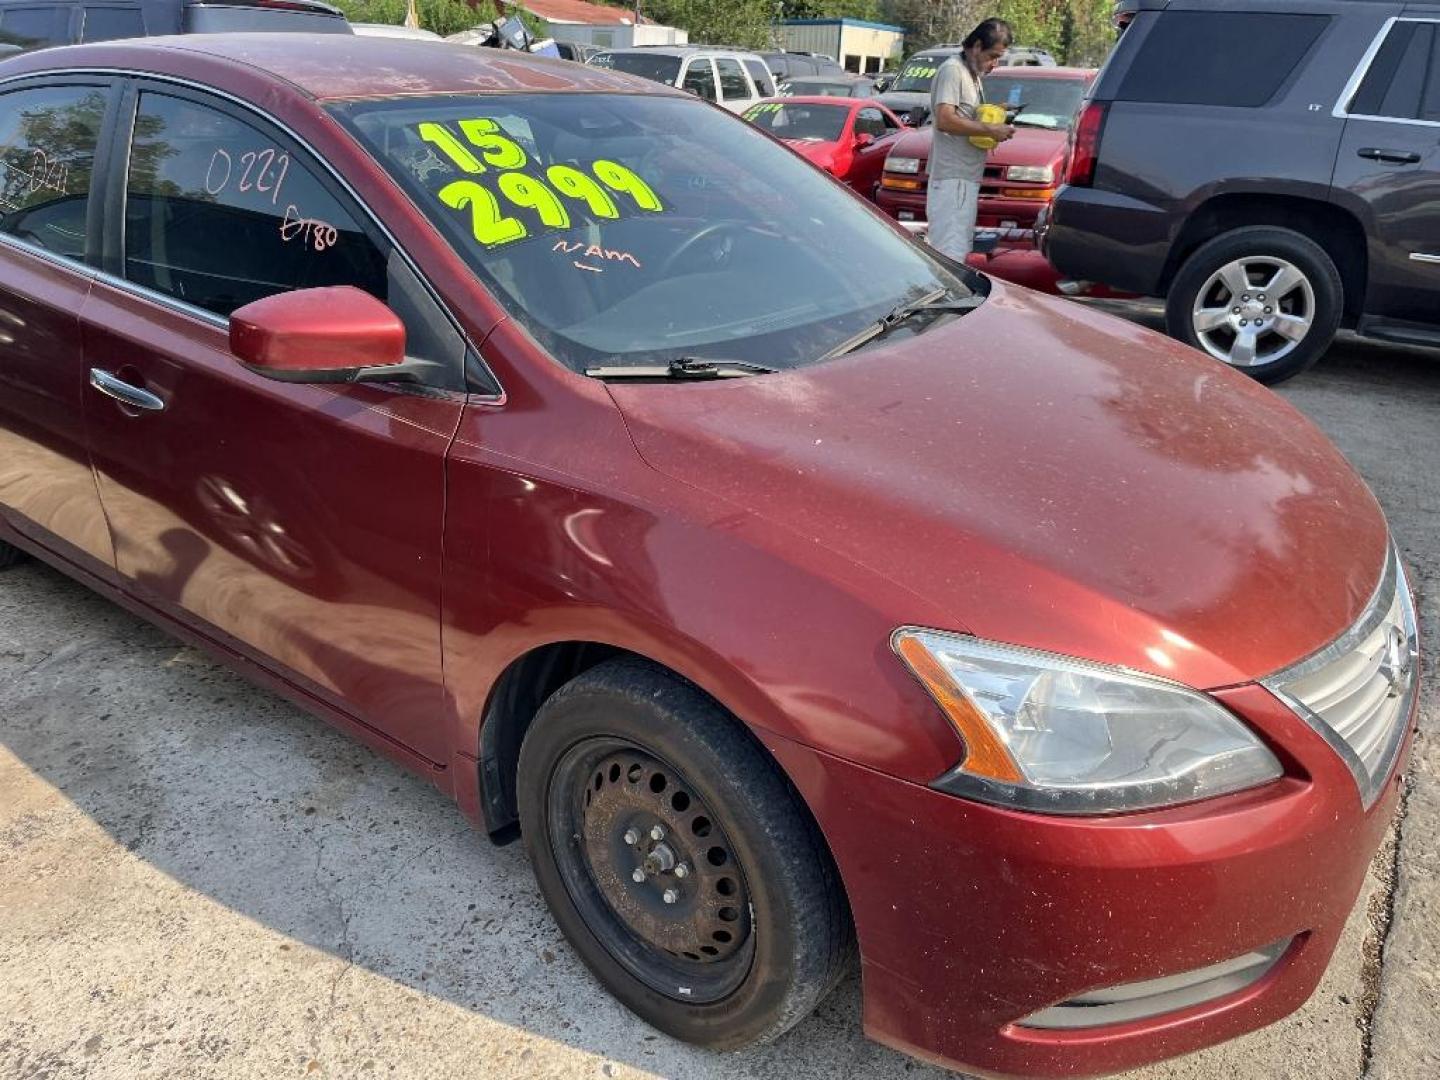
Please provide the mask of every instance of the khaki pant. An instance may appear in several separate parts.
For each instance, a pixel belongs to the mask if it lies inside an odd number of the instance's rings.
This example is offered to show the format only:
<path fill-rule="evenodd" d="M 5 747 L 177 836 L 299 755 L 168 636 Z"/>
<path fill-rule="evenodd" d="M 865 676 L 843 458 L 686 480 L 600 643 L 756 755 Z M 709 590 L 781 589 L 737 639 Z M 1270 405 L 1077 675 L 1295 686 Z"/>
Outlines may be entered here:
<path fill-rule="evenodd" d="M 928 237 L 931 245 L 949 258 L 963 262 L 972 250 L 978 206 L 979 184 L 972 181 L 953 179 L 933 180 L 929 182 L 927 196 Z"/>

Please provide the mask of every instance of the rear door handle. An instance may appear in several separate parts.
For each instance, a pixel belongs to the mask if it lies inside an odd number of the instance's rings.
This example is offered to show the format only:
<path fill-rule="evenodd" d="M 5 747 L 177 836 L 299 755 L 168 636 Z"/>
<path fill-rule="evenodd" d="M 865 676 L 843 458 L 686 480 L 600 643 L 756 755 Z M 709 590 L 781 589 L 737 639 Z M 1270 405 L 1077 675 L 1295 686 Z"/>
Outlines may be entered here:
<path fill-rule="evenodd" d="M 1358 149 L 1358 155 L 1363 158 L 1393 164 L 1415 164 L 1421 162 L 1421 155 L 1417 152 L 1368 147 Z"/>
<path fill-rule="evenodd" d="M 90 384 L 102 393 L 122 403 L 141 410 L 150 411 L 162 411 L 165 406 L 164 401 L 154 394 L 125 382 L 102 369 L 92 368 L 90 372 Z"/>

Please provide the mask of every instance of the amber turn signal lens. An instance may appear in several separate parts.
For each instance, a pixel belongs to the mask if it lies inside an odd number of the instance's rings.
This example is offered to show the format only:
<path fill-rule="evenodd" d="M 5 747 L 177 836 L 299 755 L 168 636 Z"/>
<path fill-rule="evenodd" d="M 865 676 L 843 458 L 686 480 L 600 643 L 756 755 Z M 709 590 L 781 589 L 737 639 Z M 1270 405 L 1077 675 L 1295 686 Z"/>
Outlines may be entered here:
<path fill-rule="evenodd" d="M 901 638 L 896 644 L 897 651 L 951 721 L 965 743 L 966 751 L 963 767 L 966 772 L 1007 782 L 1021 782 L 1024 778 L 1008 750 L 978 710 L 956 686 L 936 659 L 919 641 L 912 638 Z"/>
<path fill-rule="evenodd" d="M 1045 201 L 1053 200 L 1057 189 L 1050 187 L 1045 188 L 1004 188 L 999 191 L 1000 196 L 1006 198 Z"/>
<path fill-rule="evenodd" d="M 924 182 L 920 180 L 882 175 L 881 187 L 893 190 L 914 191 L 924 190 Z"/>

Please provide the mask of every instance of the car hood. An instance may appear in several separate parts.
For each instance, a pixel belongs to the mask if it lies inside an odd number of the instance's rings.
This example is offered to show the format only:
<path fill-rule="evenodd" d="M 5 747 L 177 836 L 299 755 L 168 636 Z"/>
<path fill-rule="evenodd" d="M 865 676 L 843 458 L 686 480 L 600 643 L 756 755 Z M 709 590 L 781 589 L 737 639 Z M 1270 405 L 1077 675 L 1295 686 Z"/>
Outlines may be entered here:
<path fill-rule="evenodd" d="M 997 283 L 983 307 L 920 333 L 807 369 L 715 383 L 609 386 L 643 458 L 654 468 L 884 576 L 895 584 L 896 623 L 922 607 L 949 613 L 947 629 L 1138 669 L 1207 689 L 1249 681 L 1292 664 L 1337 636 L 1356 619 L 1379 580 L 1388 541 L 1384 517 L 1369 490 L 1324 435 L 1282 399 L 1221 364 L 1159 335 L 1089 309 Z"/>
<path fill-rule="evenodd" d="M 816 165 L 827 168 L 833 164 L 839 147 L 838 143 L 831 141 L 801 140 L 782 140 L 788 146 Z"/>
<path fill-rule="evenodd" d="M 992 150 L 987 158 L 988 164 L 1001 166 L 1020 165 L 1040 166 L 1055 165 L 1063 157 L 1067 138 L 1067 132 L 1036 129 L 1017 128 L 1015 137 Z M 927 161 L 931 152 L 935 129 L 931 125 L 906 132 L 897 139 L 890 153 L 898 157 L 912 157 Z"/>

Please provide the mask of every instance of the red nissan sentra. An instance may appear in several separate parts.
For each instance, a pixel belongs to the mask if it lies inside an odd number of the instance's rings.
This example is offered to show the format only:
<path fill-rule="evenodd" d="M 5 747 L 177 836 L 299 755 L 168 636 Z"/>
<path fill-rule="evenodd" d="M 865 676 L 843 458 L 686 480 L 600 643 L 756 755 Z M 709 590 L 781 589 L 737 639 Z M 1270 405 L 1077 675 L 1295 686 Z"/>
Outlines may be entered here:
<path fill-rule="evenodd" d="M 29 551 L 214 653 L 430 779 L 498 840 L 523 834 L 544 896 L 575 949 L 614 996 L 665 1033 L 717 1049 L 774 1038 L 802 1019 L 860 955 L 868 1033 L 909 1053 L 982 1073 L 1068 1075 L 1118 1070 L 1208 1045 L 1285 1016 L 1315 989 L 1393 809 L 1417 692 L 1417 631 L 1406 580 L 1376 501 L 1340 455 L 1300 414 L 1241 375 L 1148 331 L 986 279 L 912 244 L 860 200 L 751 127 L 681 92 L 596 69 L 429 43 L 360 38 L 220 35 L 46 50 L 0 64 L 0 485 L 2 560 Z"/>

